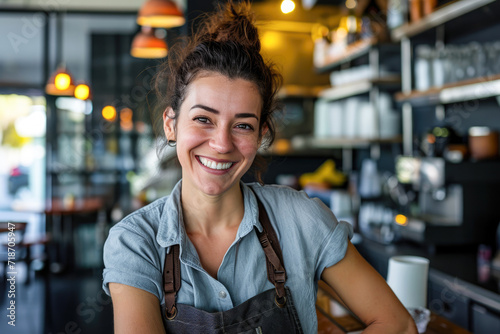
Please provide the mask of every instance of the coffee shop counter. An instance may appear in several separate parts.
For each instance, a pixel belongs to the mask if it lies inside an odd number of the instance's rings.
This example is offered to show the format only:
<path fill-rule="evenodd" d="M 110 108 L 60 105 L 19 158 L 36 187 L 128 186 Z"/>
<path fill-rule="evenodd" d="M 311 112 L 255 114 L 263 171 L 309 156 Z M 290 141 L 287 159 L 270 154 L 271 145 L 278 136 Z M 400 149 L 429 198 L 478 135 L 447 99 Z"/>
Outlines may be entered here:
<path fill-rule="evenodd" d="M 384 245 L 362 237 L 355 245 L 358 250 L 365 258 L 383 277 L 387 278 L 388 262 L 390 257 L 401 255 L 410 255 L 426 257 L 430 260 L 428 292 L 428 307 L 432 312 L 441 316 L 464 328 L 476 333 L 500 333 L 500 273 L 490 269 L 488 265 L 478 267 L 477 254 L 477 248 L 458 247 L 443 249 L 431 252 L 427 248 L 411 243 L 400 243 L 389 245 Z"/>

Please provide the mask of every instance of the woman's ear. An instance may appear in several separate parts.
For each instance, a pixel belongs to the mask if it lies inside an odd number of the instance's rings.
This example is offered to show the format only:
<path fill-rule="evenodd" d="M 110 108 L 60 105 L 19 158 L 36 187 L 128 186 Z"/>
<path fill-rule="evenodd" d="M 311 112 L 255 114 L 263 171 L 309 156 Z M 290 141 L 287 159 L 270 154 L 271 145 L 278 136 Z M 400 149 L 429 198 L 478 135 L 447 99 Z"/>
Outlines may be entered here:
<path fill-rule="evenodd" d="M 266 135 L 269 129 L 268 125 L 266 124 L 268 123 L 264 123 L 262 126 L 262 127 L 259 140 L 259 145 L 261 144 L 263 139 Z"/>
<path fill-rule="evenodd" d="M 163 127 L 165 135 L 167 139 L 167 141 L 174 141 L 176 140 L 175 131 L 175 113 L 171 107 L 167 107 L 164 112 L 163 115 Z"/>

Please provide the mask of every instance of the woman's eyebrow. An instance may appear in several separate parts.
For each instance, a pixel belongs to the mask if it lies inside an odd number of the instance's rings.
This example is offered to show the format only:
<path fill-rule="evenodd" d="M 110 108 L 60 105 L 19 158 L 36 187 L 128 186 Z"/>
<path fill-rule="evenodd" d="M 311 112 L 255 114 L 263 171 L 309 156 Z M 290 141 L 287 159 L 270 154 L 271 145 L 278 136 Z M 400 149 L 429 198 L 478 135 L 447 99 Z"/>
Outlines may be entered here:
<path fill-rule="evenodd" d="M 219 114 L 219 111 L 210 107 L 204 105 L 198 104 L 196 104 L 190 108 L 190 110 L 198 108 L 200 108 L 212 113 L 217 114 Z"/>
<path fill-rule="evenodd" d="M 203 109 L 211 113 L 215 114 L 219 114 L 221 113 L 217 110 L 213 108 L 209 107 L 205 105 L 200 104 L 196 104 L 190 108 L 190 110 L 198 108 Z M 238 118 L 250 118 L 248 117 L 256 118 L 258 121 L 258 117 L 256 114 L 252 113 L 239 113 L 235 115 Z"/>

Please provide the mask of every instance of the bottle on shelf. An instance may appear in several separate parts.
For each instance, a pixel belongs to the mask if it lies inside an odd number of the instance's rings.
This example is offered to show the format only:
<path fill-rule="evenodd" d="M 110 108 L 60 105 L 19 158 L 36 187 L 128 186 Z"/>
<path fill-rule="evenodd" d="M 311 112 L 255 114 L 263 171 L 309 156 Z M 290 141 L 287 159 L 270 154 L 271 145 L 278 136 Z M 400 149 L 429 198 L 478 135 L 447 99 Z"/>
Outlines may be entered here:
<path fill-rule="evenodd" d="M 432 50 L 430 46 L 426 45 L 420 45 L 416 47 L 415 70 L 415 88 L 420 91 L 424 91 L 428 90 L 431 86 L 431 66 Z"/>
<path fill-rule="evenodd" d="M 341 25 L 345 26 L 347 31 L 347 45 L 349 45 L 359 40 L 361 27 L 360 21 L 353 11 L 354 10 L 350 8 L 349 13 L 346 17 L 342 19 L 344 21 L 343 25 L 341 22 Z"/>
<path fill-rule="evenodd" d="M 399 27 L 403 25 L 407 21 L 408 11 L 408 0 L 389 0 L 388 4 L 387 17 L 387 25 L 389 29 L 394 29 Z"/>
<path fill-rule="evenodd" d="M 422 10 L 424 16 L 431 15 L 429 14 L 433 13 L 437 5 L 437 0 L 423 0 Z"/>
<path fill-rule="evenodd" d="M 410 16 L 411 22 L 416 22 L 420 20 L 423 16 L 422 0 L 409 0 L 410 2 Z"/>

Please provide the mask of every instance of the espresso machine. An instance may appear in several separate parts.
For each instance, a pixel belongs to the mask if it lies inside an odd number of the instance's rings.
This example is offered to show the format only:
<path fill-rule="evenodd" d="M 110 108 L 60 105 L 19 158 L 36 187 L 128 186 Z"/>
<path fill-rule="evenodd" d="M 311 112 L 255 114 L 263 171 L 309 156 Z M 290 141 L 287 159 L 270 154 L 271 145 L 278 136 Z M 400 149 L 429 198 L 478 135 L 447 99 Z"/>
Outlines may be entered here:
<path fill-rule="evenodd" d="M 431 247 L 461 245 L 494 244 L 495 231 L 500 219 L 500 179 L 498 171 L 498 163 L 484 163 L 464 162 L 457 164 L 447 162 L 443 158 L 425 157 L 420 158 L 403 156 L 396 159 L 396 172 L 399 182 L 408 185 L 417 195 L 413 205 L 401 212 L 407 219 L 400 226 L 399 230 L 401 238 L 413 241 Z"/>

